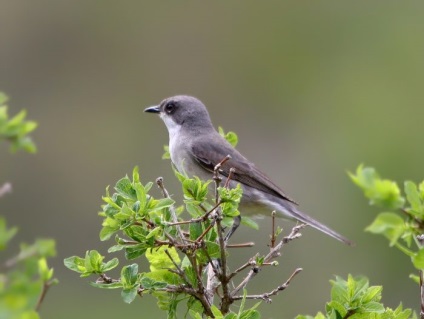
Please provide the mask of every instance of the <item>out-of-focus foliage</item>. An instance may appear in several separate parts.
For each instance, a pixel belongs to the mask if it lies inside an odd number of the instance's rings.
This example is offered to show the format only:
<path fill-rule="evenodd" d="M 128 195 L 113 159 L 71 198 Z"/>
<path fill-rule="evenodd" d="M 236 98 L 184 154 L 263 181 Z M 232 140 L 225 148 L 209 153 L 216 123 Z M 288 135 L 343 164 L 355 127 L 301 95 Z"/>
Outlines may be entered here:
<path fill-rule="evenodd" d="M 349 275 L 347 281 L 339 277 L 330 281 L 332 286 L 331 293 L 331 300 L 326 305 L 326 310 L 324 314 L 320 312 L 315 316 L 298 315 L 295 319 L 334 319 L 338 318 L 361 319 L 417 319 L 416 314 L 410 309 L 403 309 L 402 303 L 394 310 L 390 308 L 385 308 L 381 301 L 382 286 L 369 286 L 369 282 L 367 278 L 363 277 L 354 277 Z"/>
<path fill-rule="evenodd" d="M 36 152 L 36 147 L 32 140 L 28 135 L 31 132 L 37 128 L 37 122 L 25 120 L 26 114 L 25 110 L 20 111 L 17 115 L 10 119 L 7 112 L 9 107 L 5 104 L 8 100 L 8 97 L 2 92 L 0 92 L 0 140 L 8 140 L 11 144 L 10 149 L 14 152 L 18 150 L 24 150 L 28 152 L 32 153 Z"/>
<path fill-rule="evenodd" d="M 18 231 L 17 227 L 8 228 L 4 217 L 0 216 L 0 252 L 1 256 L 0 269 L 0 318 L 17 319 L 39 319 L 38 310 L 42 302 L 49 287 L 57 283 L 57 280 L 53 276 L 53 269 L 48 267 L 47 262 L 47 258 L 55 256 L 55 241 L 50 239 L 39 239 L 30 245 L 23 243 L 21 244 L 19 253 L 11 257 L 5 257 L 6 251 L 11 241 Z M 35 152 L 35 145 L 27 134 L 36 128 L 36 123 L 32 121 L 24 121 L 26 113 L 22 111 L 12 119 L 8 119 L 6 102 L 7 98 L 5 94 L 0 91 L 0 140 L 5 139 L 11 141 L 11 150 L 24 150 L 31 153 Z M 0 187 L 4 191 L 0 193 L 0 201 L 5 194 L 6 187 Z M 9 184 L 4 184 L 10 188 Z"/>
<path fill-rule="evenodd" d="M 424 253 L 423 240 L 419 238 L 424 234 L 424 180 L 418 185 L 411 181 L 404 182 L 404 196 L 396 182 L 389 180 L 380 178 L 374 168 L 368 167 L 363 167 L 361 164 L 357 169 L 355 174 L 349 173 L 351 180 L 363 190 L 366 197 L 370 200 L 370 204 L 378 206 L 385 211 L 377 216 L 371 225 L 366 228 L 367 231 L 385 236 L 389 241 L 391 246 L 395 246 L 411 258 L 414 267 L 420 270 L 424 269 Z"/>

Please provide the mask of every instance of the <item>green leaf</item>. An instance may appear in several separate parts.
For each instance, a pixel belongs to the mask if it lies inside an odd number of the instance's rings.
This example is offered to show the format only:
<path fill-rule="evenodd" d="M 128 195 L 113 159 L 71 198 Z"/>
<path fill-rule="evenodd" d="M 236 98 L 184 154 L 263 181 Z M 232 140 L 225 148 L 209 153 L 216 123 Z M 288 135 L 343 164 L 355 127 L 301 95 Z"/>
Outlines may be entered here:
<path fill-rule="evenodd" d="M 43 282 L 47 282 L 52 279 L 53 275 L 53 268 L 49 269 L 48 267 L 46 258 L 43 257 L 38 260 L 38 265 L 39 275 L 41 279 Z"/>
<path fill-rule="evenodd" d="M 91 250 L 86 253 L 85 263 L 86 269 L 94 273 L 102 273 L 102 262 L 104 258 L 99 252 L 95 250 Z"/>
<path fill-rule="evenodd" d="M 145 254 L 147 250 L 146 245 L 147 244 L 143 244 L 133 247 L 129 247 L 125 249 L 125 258 L 129 260 L 133 260 Z"/>
<path fill-rule="evenodd" d="M 344 317 L 347 313 L 348 309 L 346 309 L 344 305 L 339 302 L 335 300 L 333 300 L 327 303 L 327 313 L 329 308 L 336 310 L 340 315 L 342 317 Z"/>
<path fill-rule="evenodd" d="M 218 127 L 218 131 L 220 135 L 226 139 L 228 143 L 229 142 L 235 148 L 238 143 L 238 137 L 235 132 L 230 131 L 227 133 L 225 133 L 222 127 Z"/>
<path fill-rule="evenodd" d="M 133 169 L 132 175 L 133 181 L 133 185 L 135 185 L 135 184 L 140 182 L 139 171 L 138 165 L 137 167 L 136 165 Z"/>
<path fill-rule="evenodd" d="M 100 232 L 100 240 L 103 241 L 110 239 L 111 236 L 119 230 L 119 226 L 117 227 L 112 227 L 106 226 L 102 228 Z"/>
<path fill-rule="evenodd" d="M 366 303 L 361 306 L 361 311 L 366 312 L 379 313 L 383 313 L 385 309 L 384 308 L 383 304 L 382 304 L 378 302 L 371 301 Z"/>
<path fill-rule="evenodd" d="M 420 197 L 424 202 L 424 181 L 420 183 L 418 187 L 420 195 Z"/>
<path fill-rule="evenodd" d="M 180 264 L 180 259 L 176 249 L 172 247 L 168 248 L 162 246 L 157 249 L 153 249 L 146 251 L 146 257 L 150 264 L 150 269 L 152 272 L 158 270 L 167 269 L 171 269 L 175 268 L 173 263 L 165 252 L 166 249 L 176 264 Z"/>
<path fill-rule="evenodd" d="M 379 301 L 381 298 L 382 287 L 380 286 L 373 286 L 368 288 L 361 300 L 363 303 L 367 303 L 373 301 Z"/>
<path fill-rule="evenodd" d="M 414 267 L 420 270 L 423 270 L 424 268 L 424 248 L 422 248 L 411 258 L 413 263 Z"/>
<path fill-rule="evenodd" d="M 141 284 L 143 288 L 151 290 L 159 289 L 161 288 L 165 288 L 168 284 L 165 282 L 161 281 L 157 281 L 150 277 L 143 277 L 141 280 Z"/>
<path fill-rule="evenodd" d="M 115 190 L 124 197 L 127 198 L 131 198 L 129 199 L 136 200 L 137 198 L 136 192 L 133 188 L 133 186 L 128 176 L 125 176 L 125 177 L 121 179 L 117 182 L 115 186 Z"/>
<path fill-rule="evenodd" d="M 105 263 L 103 263 L 102 268 L 102 272 L 105 272 L 109 271 L 118 266 L 119 262 L 118 258 L 113 258 L 113 259 Z"/>
<path fill-rule="evenodd" d="M 114 289 L 121 288 L 123 287 L 121 282 L 104 283 L 90 282 L 90 285 L 97 288 L 108 289 Z"/>
<path fill-rule="evenodd" d="M 123 299 L 124 302 L 129 304 L 130 303 L 134 300 L 137 295 L 137 287 L 133 287 L 135 288 L 125 289 L 123 289 L 121 293 L 121 295 Z"/>
<path fill-rule="evenodd" d="M 213 314 L 215 319 L 223 319 L 224 317 L 220 310 L 214 305 L 211 305 L 211 310 Z"/>
<path fill-rule="evenodd" d="M 125 266 L 122 268 L 121 273 L 121 281 L 124 288 L 133 288 L 136 283 L 138 276 L 138 264 L 130 264 L 132 265 Z"/>
<path fill-rule="evenodd" d="M 242 216 L 241 223 L 241 224 L 256 230 L 260 229 L 258 223 L 251 218 L 246 216 Z"/>
<path fill-rule="evenodd" d="M 356 174 L 348 173 L 353 182 L 363 189 L 366 197 L 370 199 L 370 203 L 376 205 L 392 209 L 397 209 L 403 207 L 405 200 L 400 194 L 400 190 L 398 186 L 395 182 L 388 180 L 384 180 L 379 177 L 374 168 L 364 167 L 361 164 L 357 169 Z"/>
<path fill-rule="evenodd" d="M 154 206 L 149 208 L 149 213 L 164 210 L 162 209 L 167 208 L 171 206 L 176 202 L 170 198 L 162 198 L 164 199 L 156 200 Z"/>
<path fill-rule="evenodd" d="M 406 181 L 404 186 L 407 199 L 411 206 L 413 214 L 419 217 L 423 217 L 423 204 L 420 197 L 417 187 L 414 183 L 410 181 Z"/>
<path fill-rule="evenodd" d="M 396 214 L 388 212 L 380 213 L 377 217 L 372 224 L 367 227 L 366 230 L 375 234 L 381 234 L 390 240 L 390 245 L 393 246 L 405 230 L 405 222 L 401 217 Z"/>
<path fill-rule="evenodd" d="M 162 159 L 171 159 L 170 153 L 169 151 L 169 147 L 168 145 L 164 145 L 164 154 L 162 155 Z"/>
<path fill-rule="evenodd" d="M 189 308 L 189 313 L 192 318 L 195 319 L 202 319 L 202 317 L 199 313 L 194 311 L 190 309 Z"/>
<path fill-rule="evenodd" d="M 71 270 L 79 273 L 83 273 L 86 272 L 85 261 L 86 260 L 77 256 L 73 256 L 64 259 L 64 264 L 67 268 Z"/>
<path fill-rule="evenodd" d="M 410 280 L 411 278 L 415 283 L 420 284 L 420 278 L 419 276 L 414 274 L 410 274 L 409 276 Z"/>

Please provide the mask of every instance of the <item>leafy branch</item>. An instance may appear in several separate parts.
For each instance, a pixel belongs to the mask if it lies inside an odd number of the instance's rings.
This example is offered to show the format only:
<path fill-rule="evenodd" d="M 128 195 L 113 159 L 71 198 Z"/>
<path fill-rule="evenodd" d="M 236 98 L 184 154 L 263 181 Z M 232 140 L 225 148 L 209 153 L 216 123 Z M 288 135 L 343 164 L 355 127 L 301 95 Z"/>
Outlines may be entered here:
<path fill-rule="evenodd" d="M 153 183 L 141 184 L 137 166 L 133 171 L 132 180 L 127 176 L 119 180 L 114 187 L 116 193 L 110 194 L 107 188 L 100 216 L 104 217 L 100 234 L 101 241 L 115 238 L 115 244 L 109 248 L 108 253 L 123 251 L 127 260 L 134 260 L 144 257 L 147 261 L 149 271 L 142 264 L 134 263 L 123 267 L 117 279 L 107 273 L 119 265 L 117 257 L 105 262 L 105 257 L 95 250 L 87 251 L 85 257 L 71 256 L 64 261 L 68 268 L 79 273 L 83 277 L 93 275 L 99 278 L 90 284 L 96 287 L 106 289 L 120 289 L 124 301 L 130 303 L 138 296 L 150 294 L 156 297 L 160 308 L 167 311 L 169 318 L 175 318 L 178 304 L 185 301 L 192 317 L 197 318 L 192 312 L 201 313 L 213 318 L 233 318 L 234 313 L 231 309 L 236 301 L 247 299 L 260 299 L 270 302 L 272 296 L 276 295 L 288 287 L 292 279 L 299 273 L 300 269 L 296 269 L 287 281 L 263 295 L 250 295 L 245 292 L 246 285 L 259 273 L 260 268 L 269 265 L 277 266 L 278 262 L 270 262 L 280 256 L 280 250 L 291 241 L 300 237 L 300 230 L 304 225 L 295 226 L 289 235 L 283 238 L 264 256 L 257 254 L 232 272 L 228 266 L 229 253 L 227 244 L 228 238 L 223 230 L 231 227 L 235 219 L 239 217 L 238 205 L 242 195 L 242 187 L 229 188 L 228 183 L 222 186 L 217 165 L 211 181 L 204 182 L 197 178 L 189 178 L 175 171 L 177 177 L 182 185 L 184 197 L 184 206 L 176 206 L 165 186 L 162 178 L 157 178 L 156 183 L 161 191 L 163 198 L 157 199 L 149 194 Z M 258 313 L 254 308 L 239 310 L 239 314 L 245 312 L 254 315 Z M 214 191 L 214 201 L 210 202 L 208 194 L 210 190 Z M 247 271 L 247 275 L 236 284 L 237 277 Z M 244 295 L 239 294 L 243 289 Z"/>

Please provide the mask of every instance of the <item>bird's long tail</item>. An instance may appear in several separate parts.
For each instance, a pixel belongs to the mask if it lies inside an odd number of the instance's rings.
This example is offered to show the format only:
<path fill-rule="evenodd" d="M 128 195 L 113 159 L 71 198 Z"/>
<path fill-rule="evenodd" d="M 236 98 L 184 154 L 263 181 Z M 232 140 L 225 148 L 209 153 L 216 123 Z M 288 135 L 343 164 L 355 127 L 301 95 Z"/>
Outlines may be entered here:
<path fill-rule="evenodd" d="M 346 244 L 354 247 L 355 243 L 333 230 L 327 226 L 319 222 L 311 217 L 305 213 L 297 209 L 298 208 L 290 203 L 285 202 L 283 206 L 284 210 L 283 214 L 292 219 L 305 223 L 322 232 Z"/>

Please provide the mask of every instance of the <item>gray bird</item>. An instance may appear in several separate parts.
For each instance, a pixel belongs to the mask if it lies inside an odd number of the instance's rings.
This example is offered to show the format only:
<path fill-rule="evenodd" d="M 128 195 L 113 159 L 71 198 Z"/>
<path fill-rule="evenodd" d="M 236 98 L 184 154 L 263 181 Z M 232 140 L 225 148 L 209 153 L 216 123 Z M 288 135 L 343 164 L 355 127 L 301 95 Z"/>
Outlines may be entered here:
<path fill-rule="evenodd" d="M 197 176 L 203 180 L 210 180 L 215 166 L 223 160 L 228 154 L 232 157 L 222 165 L 220 172 L 224 177 L 228 177 L 231 168 L 235 169 L 229 186 L 234 186 L 238 183 L 243 187 L 243 194 L 239 208 L 242 215 L 270 215 L 275 210 L 280 217 L 305 223 L 346 244 L 353 245 L 351 241 L 299 210 L 296 202 L 286 195 L 274 182 L 227 142 L 214 128 L 205 105 L 195 97 L 181 95 L 164 99 L 159 105 L 146 108 L 145 112 L 158 113 L 169 131 L 169 150 L 172 162 L 179 172 L 192 176 Z"/>

